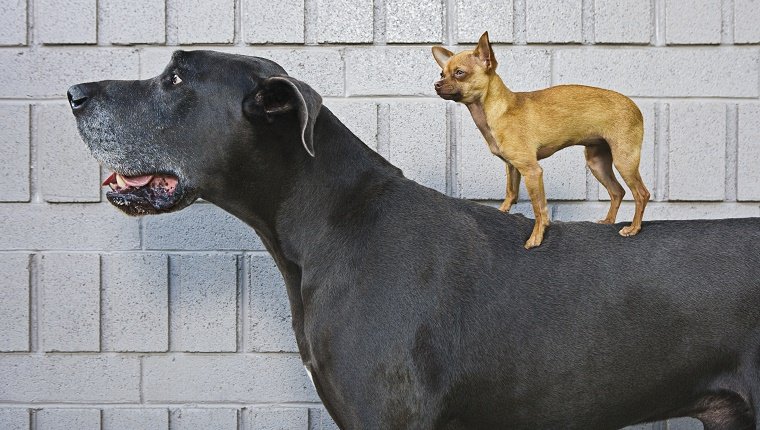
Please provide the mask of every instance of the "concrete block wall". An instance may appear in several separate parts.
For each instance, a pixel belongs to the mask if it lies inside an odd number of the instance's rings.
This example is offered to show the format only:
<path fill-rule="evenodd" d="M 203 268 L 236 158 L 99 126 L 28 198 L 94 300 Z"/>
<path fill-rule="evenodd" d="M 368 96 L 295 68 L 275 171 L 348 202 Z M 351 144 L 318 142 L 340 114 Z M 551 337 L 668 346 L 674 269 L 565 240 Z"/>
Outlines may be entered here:
<path fill-rule="evenodd" d="M 565 0 L 550 2 L 535 0 L 277 0 L 167 1 L 64 0 L 0 0 L 0 292 L 0 429 L 335 429 L 301 367 L 291 330 L 284 284 L 257 236 L 248 227 L 210 204 L 200 203 L 176 214 L 138 219 L 126 217 L 106 203 L 98 182 L 107 174 L 89 156 L 76 131 L 64 97 L 69 84 L 93 80 L 145 78 L 160 72 L 174 49 L 208 48 L 271 58 L 321 92 L 327 104 L 359 137 L 418 181 L 453 196 L 497 206 L 504 195 L 504 164 L 491 156 L 465 108 L 436 98 L 431 86 L 440 71 L 430 55 L 430 44 L 443 44 L 456 51 L 471 47 L 484 29 L 491 33 L 502 77 L 514 90 L 531 90 L 566 82 L 608 87 L 633 97 L 645 116 L 646 135 L 641 170 L 653 196 L 646 215 L 648 219 L 760 216 L 760 2 L 753 0 Z M 596 220 L 606 213 L 607 195 L 584 167 L 582 151 L 571 147 L 544 161 L 546 187 L 554 220 Z M 696 429 L 702 427 L 688 419 L 637 427 L 641 429 Z M 626 201 L 619 220 L 631 219 L 632 203 Z M 517 210 L 531 213 L 524 191 Z"/>

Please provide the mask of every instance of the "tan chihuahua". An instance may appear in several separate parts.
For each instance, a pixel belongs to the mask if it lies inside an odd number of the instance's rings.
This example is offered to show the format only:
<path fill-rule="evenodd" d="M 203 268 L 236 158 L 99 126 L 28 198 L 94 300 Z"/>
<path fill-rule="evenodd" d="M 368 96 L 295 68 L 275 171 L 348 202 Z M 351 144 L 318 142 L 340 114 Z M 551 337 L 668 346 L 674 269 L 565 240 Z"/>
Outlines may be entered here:
<path fill-rule="evenodd" d="M 579 85 L 562 85 L 531 92 L 511 92 L 496 73 L 497 62 L 486 31 L 481 37 L 475 50 L 455 54 L 439 45 L 432 48 L 433 56 L 442 69 L 441 79 L 434 84 L 437 94 L 442 98 L 465 104 L 493 154 L 507 163 L 506 198 L 499 209 L 507 213 L 518 198 L 520 178 L 524 177 L 535 216 L 534 228 L 524 247 L 531 248 L 541 244 L 549 219 L 541 169 L 537 161 L 573 144 L 585 146 L 586 163 L 593 174 L 609 192 L 611 201 L 607 216 L 599 223 L 614 224 L 625 191 L 616 179 L 612 169 L 613 163 L 632 192 L 635 200 L 635 213 L 632 224 L 619 231 L 622 236 L 632 236 L 640 232 L 643 213 L 650 195 L 639 174 L 639 166 L 643 136 L 643 117 L 635 103 L 627 97 L 614 91 Z"/>

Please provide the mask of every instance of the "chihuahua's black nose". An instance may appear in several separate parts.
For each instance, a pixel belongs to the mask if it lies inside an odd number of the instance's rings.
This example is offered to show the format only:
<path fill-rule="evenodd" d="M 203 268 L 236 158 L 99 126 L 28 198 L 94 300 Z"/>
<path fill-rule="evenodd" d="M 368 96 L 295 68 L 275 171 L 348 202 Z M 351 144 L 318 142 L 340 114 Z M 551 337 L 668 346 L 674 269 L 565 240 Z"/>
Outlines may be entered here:
<path fill-rule="evenodd" d="M 436 90 L 440 90 L 442 86 L 443 85 L 441 81 L 437 81 L 434 83 L 434 87 Z"/>
<path fill-rule="evenodd" d="M 82 108 L 87 101 L 91 98 L 92 89 L 86 84 L 78 84 L 70 87 L 67 92 L 68 100 L 72 110 L 75 111 Z"/>

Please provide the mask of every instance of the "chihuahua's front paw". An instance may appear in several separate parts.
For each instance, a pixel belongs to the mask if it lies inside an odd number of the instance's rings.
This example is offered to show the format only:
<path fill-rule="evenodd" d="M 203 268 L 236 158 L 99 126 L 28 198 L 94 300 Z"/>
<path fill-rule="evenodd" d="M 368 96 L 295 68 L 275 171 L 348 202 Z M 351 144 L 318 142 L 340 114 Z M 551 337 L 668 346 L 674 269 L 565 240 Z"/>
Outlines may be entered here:
<path fill-rule="evenodd" d="M 525 249 L 529 249 L 534 248 L 540 245 L 542 241 L 542 238 L 538 238 L 531 236 L 528 240 L 524 245 Z"/>
<path fill-rule="evenodd" d="M 500 211 L 504 213 L 509 213 L 512 205 L 511 203 L 502 203 L 499 208 L 499 212 Z"/>
<path fill-rule="evenodd" d="M 612 220 L 606 218 L 597 221 L 598 224 L 614 224 L 615 222 L 616 221 Z"/>
<path fill-rule="evenodd" d="M 628 237 L 636 235 L 641 229 L 641 227 L 627 226 L 618 231 L 621 236 Z"/>

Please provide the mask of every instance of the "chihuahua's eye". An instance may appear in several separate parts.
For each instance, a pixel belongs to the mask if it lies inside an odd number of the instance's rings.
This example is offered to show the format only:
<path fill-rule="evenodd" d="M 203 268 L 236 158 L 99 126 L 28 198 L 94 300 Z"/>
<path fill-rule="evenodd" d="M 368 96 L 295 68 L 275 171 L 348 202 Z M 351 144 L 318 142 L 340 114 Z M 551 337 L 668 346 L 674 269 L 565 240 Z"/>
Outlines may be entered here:
<path fill-rule="evenodd" d="M 444 74 L 442 71 L 440 74 L 441 79 L 442 78 L 444 78 Z"/>
<path fill-rule="evenodd" d="M 176 74 L 172 74 L 171 77 L 171 81 L 173 85 L 177 85 L 181 83 L 182 81 L 182 79 Z"/>
<path fill-rule="evenodd" d="M 463 77 L 465 74 L 465 72 L 461 70 L 456 70 L 455 72 L 455 76 L 458 77 Z"/>

